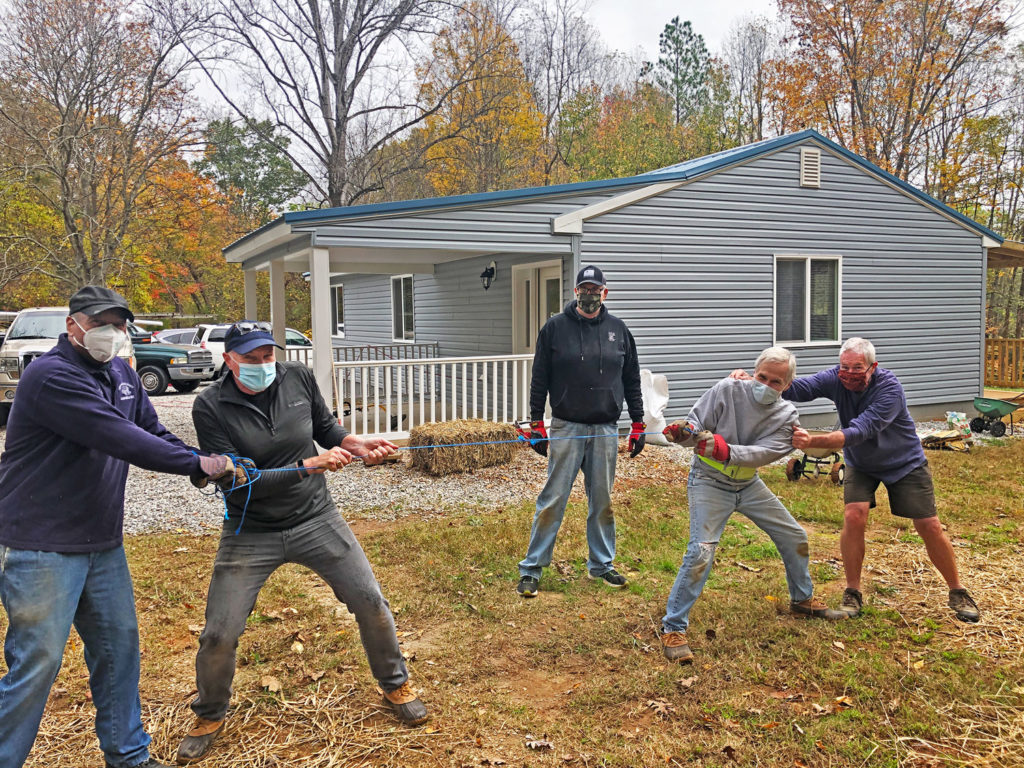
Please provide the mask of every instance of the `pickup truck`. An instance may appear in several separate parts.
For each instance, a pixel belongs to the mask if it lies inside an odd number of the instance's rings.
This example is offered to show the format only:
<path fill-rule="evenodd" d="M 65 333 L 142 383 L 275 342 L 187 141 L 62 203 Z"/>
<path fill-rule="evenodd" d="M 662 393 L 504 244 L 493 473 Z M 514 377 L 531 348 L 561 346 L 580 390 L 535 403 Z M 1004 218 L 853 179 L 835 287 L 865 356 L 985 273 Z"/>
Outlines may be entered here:
<path fill-rule="evenodd" d="M 21 374 L 32 361 L 56 345 L 59 335 L 66 331 L 66 319 L 70 311 L 66 307 L 34 307 L 24 309 L 18 312 L 7 331 L 0 348 L 0 427 L 5 426 Z M 129 340 L 122 348 L 118 355 L 135 367 L 133 346 Z"/>
<path fill-rule="evenodd" d="M 202 381 L 214 379 L 216 371 L 211 351 L 196 346 L 156 342 L 140 343 L 135 346 L 136 368 L 143 387 L 150 397 L 165 393 L 169 384 L 181 393 L 193 392 Z"/>

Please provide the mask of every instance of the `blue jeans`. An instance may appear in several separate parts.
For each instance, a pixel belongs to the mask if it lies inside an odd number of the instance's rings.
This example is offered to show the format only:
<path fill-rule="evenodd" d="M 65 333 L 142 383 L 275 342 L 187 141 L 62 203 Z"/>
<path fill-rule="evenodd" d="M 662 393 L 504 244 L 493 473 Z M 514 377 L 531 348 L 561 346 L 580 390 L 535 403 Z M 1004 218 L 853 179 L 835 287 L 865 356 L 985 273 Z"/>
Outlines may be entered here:
<path fill-rule="evenodd" d="M 688 497 L 690 516 L 690 536 L 686 552 L 668 600 L 667 612 L 662 621 L 663 631 L 687 631 L 690 610 L 702 591 L 710 573 L 716 548 L 729 517 L 738 510 L 769 535 L 781 555 L 785 568 L 791 600 L 798 602 L 810 598 L 814 592 L 809 570 L 808 538 L 805 531 L 759 477 L 739 490 L 709 478 L 691 473 L 688 484 Z"/>
<path fill-rule="evenodd" d="M 384 691 L 395 690 L 409 678 L 399 646 L 392 614 L 362 548 L 338 511 L 332 509 L 292 528 L 279 532 L 241 533 L 235 536 L 233 524 L 222 533 L 208 592 L 205 626 L 201 634 L 196 662 L 198 696 L 191 706 L 197 716 L 209 720 L 222 720 L 226 715 L 231 697 L 238 642 L 261 589 L 271 574 L 284 563 L 298 563 L 317 573 L 332 589 L 337 597 L 355 616 L 371 671 Z"/>
<path fill-rule="evenodd" d="M 549 435 L 553 438 L 571 437 L 580 439 L 553 439 L 549 444 L 548 479 L 538 499 L 526 558 L 519 563 L 519 575 L 540 578 L 543 567 L 550 565 L 555 541 L 576 476 L 582 468 L 588 502 L 587 539 L 589 550 L 588 571 L 596 577 L 612 570 L 615 553 L 615 525 L 610 492 L 614 481 L 618 444 L 617 424 L 585 424 L 552 419 Z"/>
<path fill-rule="evenodd" d="M 73 554 L 20 550 L 0 546 L 0 597 L 9 621 L 4 650 L 8 672 L 0 681 L 0 768 L 21 768 L 36 737 L 50 689 L 59 671 L 72 623 L 82 638 L 96 716 L 95 725 L 99 743 L 108 764 L 125 768 L 147 761 L 150 738 L 142 726 L 138 685 L 140 668 L 139 639 L 132 583 L 123 547 L 92 553 Z"/>

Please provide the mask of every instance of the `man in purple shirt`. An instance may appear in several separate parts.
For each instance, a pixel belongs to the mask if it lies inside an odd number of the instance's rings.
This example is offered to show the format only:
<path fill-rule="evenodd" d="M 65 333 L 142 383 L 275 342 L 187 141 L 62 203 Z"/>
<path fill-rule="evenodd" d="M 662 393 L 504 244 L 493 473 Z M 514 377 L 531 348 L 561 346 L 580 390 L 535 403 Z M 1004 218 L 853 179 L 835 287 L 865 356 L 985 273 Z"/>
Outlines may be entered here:
<path fill-rule="evenodd" d="M 59 671 L 72 624 L 82 639 L 96 715 L 96 732 L 108 768 L 161 767 L 148 752 L 150 738 L 143 727 L 138 686 L 140 669 L 139 640 L 132 584 L 123 547 L 124 494 L 129 462 L 144 469 L 190 476 L 198 483 L 232 474 L 232 463 L 224 456 L 199 455 L 161 425 L 135 371 L 117 353 L 127 339 L 126 319 L 134 319 L 125 299 L 110 289 L 89 285 L 70 297 L 66 329 L 53 349 L 24 368 L 8 423 L 4 451 L 0 459 L 0 599 L 9 619 L 4 649 L 8 670 L 0 681 L 0 768 L 21 768 L 33 744 L 50 690 Z"/>
<path fill-rule="evenodd" d="M 919 536 L 923 539 L 930 559 L 949 586 L 949 605 L 960 621 L 975 622 L 981 617 L 977 605 L 961 583 L 952 546 L 937 516 L 932 476 L 907 405 L 903 387 L 891 371 L 877 367 L 875 347 L 866 338 L 849 338 L 841 347 L 838 366 L 807 377 L 796 378 L 783 397 L 800 403 L 823 397 L 835 402 L 842 429 L 814 437 L 801 427 L 794 430 L 793 444 L 796 449 L 817 448 L 843 450 L 846 464 L 844 487 L 844 522 L 840 542 L 847 585 L 840 608 L 855 617 L 862 609 L 861 572 L 865 549 L 865 530 L 869 509 L 875 506 L 875 490 L 882 483 L 888 491 L 892 514 L 911 519 Z"/>

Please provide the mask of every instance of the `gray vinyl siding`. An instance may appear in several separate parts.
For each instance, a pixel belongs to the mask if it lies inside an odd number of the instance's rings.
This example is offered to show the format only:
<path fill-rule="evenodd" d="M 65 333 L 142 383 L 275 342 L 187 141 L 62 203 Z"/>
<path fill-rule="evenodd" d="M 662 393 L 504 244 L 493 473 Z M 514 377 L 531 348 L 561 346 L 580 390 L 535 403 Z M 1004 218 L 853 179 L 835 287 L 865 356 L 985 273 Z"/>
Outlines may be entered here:
<path fill-rule="evenodd" d="M 415 244 L 453 254 L 470 247 L 487 254 L 435 264 L 434 275 L 414 275 L 415 342 L 439 342 L 441 356 L 510 354 L 512 347 L 512 266 L 560 258 L 563 266 L 563 303 L 571 298 L 575 270 L 582 264 L 598 264 L 609 280 L 609 310 L 626 321 L 637 341 L 641 366 L 666 375 L 670 383 L 669 419 L 682 417 L 702 392 L 736 367 L 751 368 L 759 351 L 773 343 L 773 260 L 780 255 L 837 255 L 841 257 L 841 338 L 864 335 L 877 345 L 880 365 L 894 371 L 905 386 L 911 405 L 967 403 L 979 393 L 985 276 L 981 237 L 823 148 L 821 189 L 799 188 L 799 150 L 798 145 L 722 171 L 585 222 L 578 258 L 573 255 L 571 235 L 551 235 L 551 218 L 624 192 L 627 188 L 511 204 L 312 225 L 318 245 L 365 247 L 370 260 L 375 247 Z M 392 344 L 390 278 L 386 275 L 349 275 L 333 280 L 345 283 L 346 343 Z M 840 343 L 815 347 L 794 346 L 801 376 L 835 364 Z M 478 275 L 493 259 L 498 271 L 490 290 L 484 292 Z M 804 414 L 832 412 L 831 404 L 817 403 L 801 408 Z"/>
<path fill-rule="evenodd" d="M 393 344 L 391 321 L 391 295 L 390 280 L 387 275 L 346 275 L 332 278 L 332 284 L 344 284 L 345 316 L 345 344 Z"/>
<path fill-rule="evenodd" d="M 904 384 L 910 404 L 968 402 L 977 395 L 981 378 L 980 340 L 983 320 L 984 261 L 980 237 L 823 149 L 821 189 L 798 187 L 799 148 L 789 148 L 594 219 L 584 225 L 581 260 L 602 265 L 610 283 L 609 309 L 627 322 L 637 341 L 641 366 L 666 375 L 670 383 L 669 418 L 681 417 L 702 392 L 736 367 L 751 368 L 759 351 L 773 343 L 773 268 L 775 255 L 841 255 L 841 337 L 865 336 L 877 346 L 880 365 L 893 370 Z M 794 345 L 801 376 L 837 363 L 838 344 L 812 347 Z M 801 408 L 805 414 L 833 410 L 821 402 Z"/>

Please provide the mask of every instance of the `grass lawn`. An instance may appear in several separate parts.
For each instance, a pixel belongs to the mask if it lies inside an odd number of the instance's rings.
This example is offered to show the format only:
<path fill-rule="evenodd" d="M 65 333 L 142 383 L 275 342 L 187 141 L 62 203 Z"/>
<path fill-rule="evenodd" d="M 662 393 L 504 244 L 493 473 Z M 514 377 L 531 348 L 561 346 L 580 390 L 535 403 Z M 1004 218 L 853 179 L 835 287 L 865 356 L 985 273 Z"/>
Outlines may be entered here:
<path fill-rule="evenodd" d="M 669 665 L 661 656 L 656 630 L 688 537 L 685 475 L 672 471 L 663 482 L 617 488 L 618 562 L 631 586 L 617 593 L 585 578 L 584 503 L 573 500 L 538 598 L 521 600 L 514 590 L 532 516 L 534 499 L 517 497 L 512 487 L 505 509 L 409 519 L 384 526 L 354 525 L 392 605 L 415 685 L 435 716 L 424 728 L 404 729 L 382 708 L 352 620 L 315 575 L 296 567 L 283 568 L 267 583 L 240 643 L 233 709 L 227 730 L 203 766 L 736 766 L 1024 766 L 1024 613 L 1020 588 L 1024 562 L 1024 512 L 1021 497 L 1024 440 L 963 453 L 930 453 L 941 516 L 954 542 L 964 580 L 982 608 L 981 624 L 958 624 L 946 606 L 946 590 L 908 522 L 891 517 L 883 493 L 869 523 L 864 616 L 837 624 L 791 618 L 781 561 L 767 537 L 739 515 L 726 528 L 706 590 L 694 609 L 689 636 L 697 656 L 693 666 Z M 142 636 L 142 701 L 156 756 L 170 762 L 179 739 L 190 726 L 194 661 L 216 538 L 164 535 L 129 540 Z M 100 766 L 80 641 L 73 635 L 29 766 Z M 842 517 L 841 490 L 822 479 L 788 483 L 779 467 L 762 474 L 811 534 L 812 571 L 819 595 L 835 606 L 843 589 L 837 539 Z"/>

